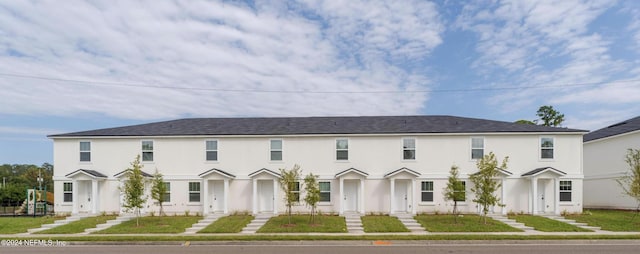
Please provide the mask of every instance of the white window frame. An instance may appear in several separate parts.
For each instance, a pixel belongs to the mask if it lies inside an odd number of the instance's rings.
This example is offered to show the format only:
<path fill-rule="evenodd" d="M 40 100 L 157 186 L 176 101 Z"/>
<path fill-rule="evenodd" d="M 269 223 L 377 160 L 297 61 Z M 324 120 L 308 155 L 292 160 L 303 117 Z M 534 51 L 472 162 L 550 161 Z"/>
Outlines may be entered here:
<path fill-rule="evenodd" d="M 145 163 L 150 163 L 154 162 L 155 159 L 154 156 L 155 142 L 152 140 L 141 140 L 141 144 L 140 142 L 141 148 L 141 161 Z M 144 147 L 144 143 L 146 142 L 151 142 L 151 150 L 145 150 Z M 143 155 L 146 153 L 150 153 L 151 155 L 151 160 L 145 160 L 145 156 Z"/>
<path fill-rule="evenodd" d="M 327 201 L 325 201 L 319 200 L 319 203 L 323 203 L 328 204 L 326 203 L 331 203 L 331 181 L 319 181 L 318 184 L 318 186 L 320 194 L 324 193 L 328 193 L 329 200 Z M 322 191 L 322 188 L 320 187 L 320 183 L 328 183 L 329 187 L 329 190 L 327 191 Z M 321 194 L 320 196 L 322 196 Z"/>
<path fill-rule="evenodd" d="M 189 203 L 200 203 L 202 199 L 201 192 L 202 188 L 202 184 L 199 182 L 188 182 L 188 197 Z M 193 201 L 191 200 L 192 194 L 196 194 L 197 192 L 198 196 L 198 201 Z M 191 189 L 193 183 L 193 186 L 197 186 L 197 191 Z"/>
<path fill-rule="evenodd" d="M 470 156 L 471 160 L 479 160 L 485 155 L 484 150 L 485 152 L 485 137 L 477 136 L 470 138 Z M 479 158 L 474 158 L 473 155 L 473 151 L 475 150 L 481 150 L 482 152 L 482 156 Z M 474 139 L 478 139 L 482 140 L 482 147 L 474 147 Z"/>
<path fill-rule="evenodd" d="M 215 139 L 207 139 L 209 140 L 205 140 L 205 161 L 208 162 L 218 162 L 219 160 L 219 141 Z M 208 156 L 209 152 L 215 152 L 216 156 L 215 160 L 209 160 Z M 209 149 L 208 147 L 208 143 L 211 142 L 215 142 L 216 146 L 215 149 Z"/>
<path fill-rule="evenodd" d="M 402 138 L 402 157 L 403 161 L 415 161 L 417 157 L 417 139 L 414 137 L 404 137 L 406 138 Z M 405 140 L 413 140 L 413 148 L 409 148 L 405 147 Z M 413 151 L 413 158 L 408 158 L 410 159 L 405 158 L 405 152 L 408 151 Z"/>
<path fill-rule="evenodd" d="M 556 158 L 555 153 L 555 137 L 549 136 L 541 136 L 539 139 L 539 150 L 538 148 L 539 154 L 539 159 L 542 160 L 553 160 Z M 551 139 L 551 144 L 553 145 L 549 148 L 550 147 L 543 147 L 543 139 Z M 543 158 L 543 150 L 551 150 L 551 158 Z"/>
<path fill-rule="evenodd" d="M 560 181 L 559 182 L 559 196 L 558 198 L 559 202 L 565 202 L 570 203 L 568 202 L 573 202 L 572 192 L 573 186 L 573 184 L 571 180 L 562 180 Z M 562 194 L 563 193 L 569 193 L 569 196 L 570 200 L 561 200 Z M 564 189 L 563 191 L 563 187 L 568 187 L 568 189 Z M 566 184 L 567 182 L 568 184 L 568 185 Z"/>
<path fill-rule="evenodd" d="M 284 152 L 283 154 L 284 147 L 284 143 L 283 139 L 270 139 L 269 142 L 269 161 L 274 162 L 282 162 L 284 159 Z M 281 148 L 279 149 L 274 149 L 272 146 L 272 142 L 274 141 L 279 141 L 280 143 Z M 274 160 L 272 154 L 274 152 L 280 152 L 280 159 L 278 160 Z"/>
<path fill-rule="evenodd" d="M 435 196 L 434 189 L 434 181 L 430 180 L 425 180 L 420 182 L 420 202 L 423 203 L 433 203 L 435 199 L 434 194 Z M 431 201 L 426 201 L 422 199 L 423 192 L 424 193 L 428 193 L 430 192 L 431 194 Z M 424 183 L 431 183 L 431 190 L 425 190 L 422 188 Z"/>
<path fill-rule="evenodd" d="M 349 160 L 349 146 L 350 140 L 347 138 L 336 138 L 335 141 L 335 160 L 337 161 L 344 162 L 348 162 Z M 338 142 L 341 141 L 346 141 L 346 148 L 338 148 Z M 346 152 L 346 159 L 340 159 L 338 156 L 339 151 L 340 152 Z"/>
<path fill-rule="evenodd" d="M 83 141 L 79 141 L 79 161 L 82 163 L 90 163 L 91 161 L 91 141 L 81 140 Z M 83 150 L 82 145 L 84 143 L 88 143 L 88 146 L 89 144 L 88 150 Z M 83 156 L 81 155 L 84 153 L 88 154 L 88 160 L 83 160 Z"/>
<path fill-rule="evenodd" d="M 66 203 L 72 203 L 73 201 L 73 182 L 63 182 L 63 202 Z M 70 199 L 68 202 L 65 198 L 68 193 L 70 195 Z M 69 186 L 70 186 L 70 190 L 68 190 L 64 187 Z"/>

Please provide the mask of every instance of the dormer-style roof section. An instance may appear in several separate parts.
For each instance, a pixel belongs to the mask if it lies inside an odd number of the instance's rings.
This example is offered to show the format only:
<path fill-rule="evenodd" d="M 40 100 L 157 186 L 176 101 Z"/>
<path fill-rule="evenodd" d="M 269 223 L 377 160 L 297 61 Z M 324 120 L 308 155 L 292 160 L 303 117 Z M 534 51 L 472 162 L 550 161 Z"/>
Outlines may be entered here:
<path fill-rule="evenodd" d="M 355 173 L 360 175 L 366 178 L 369 174 L 363 171 L 354 168 L 350 168 L 346 170 L 340 172 L 335 175 L 335 178 L 339 178 L 347 174 L 351 173 Z"/>
<path fill-rule="evenodd" d="M 251 178 L 252 178 L 262 173 L 265 173 L 273 176 L 277 178 L 280 178 L 281 176 L 280 174 L 271 170 L 264 168 L 261 169 L 249 174 L 248 176 Z"/>
<path fill-rule="evenodd" d="M 69 178 L 73 178 L 78 175 L 84 175 L 88 176 L 92 178 L 99 179 L 105 179 L 108 177 L 107 176 L 97 171 L 93 170 L 82 169 L 78 169 L 78 170 L 72 172 L 66 175 L 65 176 Z"/>
<path fill-rule="evenodd" d="M 119 178 L 125 176 L 132 171 L 131 169 L 127 169 L 125 170 L 120 172 L 114 175 L 115 178 Z M 143 171 L 141 171 L 142 176 L 146 178 L 151 178 L 154 176 Z"/>
<path fill-rule="evenodd" d="M 52 138 L 71 137 L 145 136 L 183 136 L 214 135 L 218 136 L 233 135 L 297 135 L 328 134 L 342 135 L 349 134 L 400 134 L 423 133 L 544 133 L 583 133 L 587 131 L 574 129 L 523 124 L 508 122 L 471 118 L 450 116 L 356 116 L 352 117 L 291 117 L 269 118 L 191 118 L 129 126 L 60 134 L 48 136 Z"/>
<path fill-rule="evenodd" d="M 600 139 L 619 135 L 627 133 L 636 131 L 640 131 L 640 116 L 632 118 L 609 126 L 601 129 L 596 130 L 587 134 L 583 136 L 583 142 L 587 142 Z"/>
<path fill-rule="evenodd" d="M 199 177 L 203 178 L 209 175 L 213 174 L 217 174 L 227 178 L 234 179 L 236 176 L 227 172 L 224 171 L 216 168 L 212 168 L 212 169 L 206 171 L 198 175 Z M 273 173 L 275 173 L 274 171 Z"/>
<path fill-rule="evenodd" d="M 533 177 L 538 175 L 543 174 L 547 172 L 551 172 L 560 176 L 562 176 L 566 175 L 566 173 L 562 171 L 556 169 L 552 167 L 541 167 L 543 168 L 538 168 L 530 171 L 523 174 L 522 177 Z"/>
<path fill-rule="evenodd" d="M 418 177 L 421 175 L 420 173 L 410 169 L 403 167 L 402 168 L 395 170 L 384 175 L 384 178 L 388 178 L 401 173 L 405 172 L 412 175 L 416 177 Z"/>

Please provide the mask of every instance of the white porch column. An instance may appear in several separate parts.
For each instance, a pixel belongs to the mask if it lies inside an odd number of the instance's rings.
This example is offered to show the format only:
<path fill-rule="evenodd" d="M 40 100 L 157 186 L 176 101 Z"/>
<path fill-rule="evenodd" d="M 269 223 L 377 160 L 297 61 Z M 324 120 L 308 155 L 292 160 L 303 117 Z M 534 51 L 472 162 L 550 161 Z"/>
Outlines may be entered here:
<path fill-rule="evenodd" d="M 228 214 L 228 209 L 229 191 L 229 179 L 225 179 L 224 182 L 224 188 L 223 186 L 224 194 L 224 207 L 223 212 L 224 214 Z"/>
<path fill-rule="evenodd" d="M 389 179 L 390 183 L 390 215 L 394 213 L 394 209 L 395 193 L 395 182 L 393 178 L 391 178 Z"/>
<path fill-rule="evenodd" d="M 366 180 L 362 179 L 360 181 L 360 212 L 363 216 L 365 213 L 365 207 L 364 209 L 365 204 L 365 200 L 364 196 L 365 192 L 365 186 L 364 188 L 365 181 Z"/>
<path fill-rule="evenodd" d="M 278 213 L 278 183 L 277 179 L 273 179 L 273 211 L 274 215 L 277 215 Z"/>
<path fill-rule="evenodd" d="M 252 198 L 252 207 L 253 213 L 254 215 L 258 214 L 257 203 L 257 179 L 254 178 L 252 182 L 253 182 L 253 186 L 252 193 L 253 191 Z"/>
<path fill-rule="evenodd" d="M 505 205 L 501 207 L 501 213 L 502 215 L 506 215 L 507 214 L 507 210 L 506 205 L 507 203 L 505 199 L 506 197 L 505 183 L 506 181 L 505 177 L 502 177 L 501 180 L 501 202 Z"/>
<path fill-rule="evenodd" d="M 415 215 L 416 213 L 415 206 L 416 208 L 415 190 L 415 178 L 411 180 L 411 188 L 409 192 L 411 193 L 409 193 L 411 200 L 411 214 Z"/>
<path fill-rule="evenodd" d="M 344 194 L 344 186 L 343 188 L 344 183 L 344 179 L 341 177 L 339 181 L 339 198 L 340 202 L 339 214 L 342 215 L 344 214 L 344 204 L 345 199 Z"/>
<path fill-rule="evenodd" d="M 210 191 L 209 186 L 209 180 L 207 179 L 203 179 L 203 188 L 204 192 L 203 197 L 203 216 L 206 216 L 210 211 L 210 206 L 209 195 Z"/>
<path fill-rule="evenodd" d="M 554 178 L 554 214 L 558 215 L 560 214 L 559 201 L 559 195 L 560 197 L 559 190 L 559 178 Z"/>
<path fill-rule="evenodd" d="M 531 208 L 532 208 L 531 214 L 537 214 L 538 212 L 538 207 L 537 186 L 537 179 L 536 177 L 532 177 L 531 181 L 532 189 L 532 204 Z"/>
<path fill-rule="evenodd" d="M 96 214 L 98 211 L 99 200 L 98 197 L 99 197 L 98 192 L 98 181 L 94 179 L 92 181 L 92 195 L 91 200 L 92 198 L 91 207 L 91 212 L 92 214 Z"/>
<path fill-rule="evenodd" d="M 74 179 L 73 181 L 72 179 L 72 214 L 77 214 L 78 212 L 78 181 Z"/>

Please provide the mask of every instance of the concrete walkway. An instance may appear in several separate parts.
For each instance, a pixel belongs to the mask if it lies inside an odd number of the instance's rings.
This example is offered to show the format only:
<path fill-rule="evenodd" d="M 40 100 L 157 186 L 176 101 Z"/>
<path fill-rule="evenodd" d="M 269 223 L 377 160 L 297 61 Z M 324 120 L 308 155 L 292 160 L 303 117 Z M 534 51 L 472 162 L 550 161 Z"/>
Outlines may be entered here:
<path fill-rule="evenodd" d="M 405 227 L 413 233 L 422 233 L 426 232 L 425 228 L 424 228 L 414 219 L 414 215 L 409 213 L 398 213 L 391 215 L 397 217 L 400 222 L 402 222 Z"/>
<path fill-rule="evenodd" d="M 71 222 L 77 221 L 84 218 L 95 216 L 97 216 L 97 214 L 78 214 L 70 216 L 69 216 L 64 219 L 54 221 L 54 223 L 50 224 L 45 224 L 38 228 L 29 229 L 26 234 L 29 234 L 46 230 L 60 226 L 65 225 Z"/>
<path fill-rule="evenodd" d="M 122 223 L 123 222 L 130 220 L 136 217 L 134 214 L 129 214 L 125 213 L 120 215 L 113 220 L 110 220 L 103 224 L 96 225 L 96 227 L 87 229 L 82 233 L 80 234 L 89 234 L 98 231 L 103 230 Z"/>
<path fill-rule="evenodd" d="M 597 232 L 602 231 L 600 227 L 589 226 L 589 225 L 585 223 L 581 223 L 577 222 L 574 220 L 567 219 L 562 216 L 556 215 L 539 215 L 541 216 L 550 219 L 562 222 L 568 224 L 576 226 L 587 230 L 591 230 Z"/>
<path fill-rule="evenodd" d="M 272 213 L 262 213 L 255 215 L 254 219 L 246 226 L 242 229 L 241 234 L 251 234 L 256 233 L 256 231 L 262 227 L 270 218 L 274 216 L 274 214 Z"/>
<path fill-rule="evenodd" d="M 201 220 L 199 221 L 195 224 L 193 224 L 191 228 L 187 228 L 183 234 L 194 234 L 203 229 L 217 220 L 222 217 L 226 216 L 226 215 L 219 213 L 214 213 L 208 215 Z"/>
<path fill-rule="evenodd" d="M 345 217 L 347 229 L 347 232 L 355 234 L 360 234 L 364 233 L 364 229 L 362 224 L 361 215 L 361 214 L 354 212 L 345 212 L 343 216 Z"/>

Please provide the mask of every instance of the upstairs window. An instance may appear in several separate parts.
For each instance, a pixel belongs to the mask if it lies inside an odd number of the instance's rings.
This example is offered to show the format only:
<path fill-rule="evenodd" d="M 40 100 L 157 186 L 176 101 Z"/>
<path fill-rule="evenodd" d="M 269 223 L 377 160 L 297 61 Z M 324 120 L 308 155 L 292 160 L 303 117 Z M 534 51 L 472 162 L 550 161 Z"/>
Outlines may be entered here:
<path fill-rule="evenodd" d="M 413 138 L 407 138 L 403 139 L 403 159 L 406 160 L 415 160 L 416 154 L 416 140 Z"/>
<path fill-rule="evenodd" d="M 342 139 L 336 139 L 336 160 L 344 160 L 344 161 L 348 160 L 348 139 L 344 138 L 340 138 Z"/>
<path fill-rule="evenodd" d="M 80 154 L 80 161 L 83 162 L 90 162 L 91 160 L 91 142 L 87 141 L 82 141 L 78 144 L 80 145 L 80 150 L 79 148 Z"/>
<path fill-rule="evenodd" d="M 270 160 L 273 161 L 282 161 L 283 155 L 283 151 L 282 147 L 283 147 L 281 139 L 273 139 L 275 140 L 270 140 Z"/>
<path fill-rule="evenodd" d="M 422 181 L 421 184 L 421 201 L 424 202 L 433 202 L 433 181 Z"/>
<path fill-rule="evenodd" d="M 474 137 L 472 138 L 471 139 L 471 158 L 475 160 L 478 159 L 482 159 L 484 155 L 484 138 L 480 137 Z"/>
<path fill-rule="evenodd" d="M 154 146 L 153 141 L 142 141 L 141 145 L 142 151 L 142 161 L 148 161 L 150 162 L 154 160 L 153 152 L 154 148 Z"/>
<path fill-rule="evenodd" d="M 200 186 L 200 182 L 189 182 L 189 202 L 200 202 L 201 191 Z"/>
<path fill-rule="evenodd" d="M 218 159 L 218 142 L 215 140 L 209 140 L 207 141 L 206 142 L 206 161 L 217 161 Z"/>
<path fill-rule="evenodd" d="M 540 153 L 541 159 L 553 159 L 554 157 L 554 138 L 548 137 L 542 137 L 540 140 Z"/>
<path fill-rule="evenodd" d="M 64 184 L 63 182 L 63 202 L 73 202 L 73 183 L 69 182 L 65 182 Z"/>
<path fill-rule="evenodd" d="M 331 183 L 329 182 L 319 182 L 320 198 L 319 202 L 330 202 L 331 200 Z"/>
<path fill-rule="evenodd" d="M 564 202 L 571 202 L 572 200 L 572 182 L 570 181 L 560 181 L 559 184 L 559 188 L 560 194 L 559 201 Z"/>

